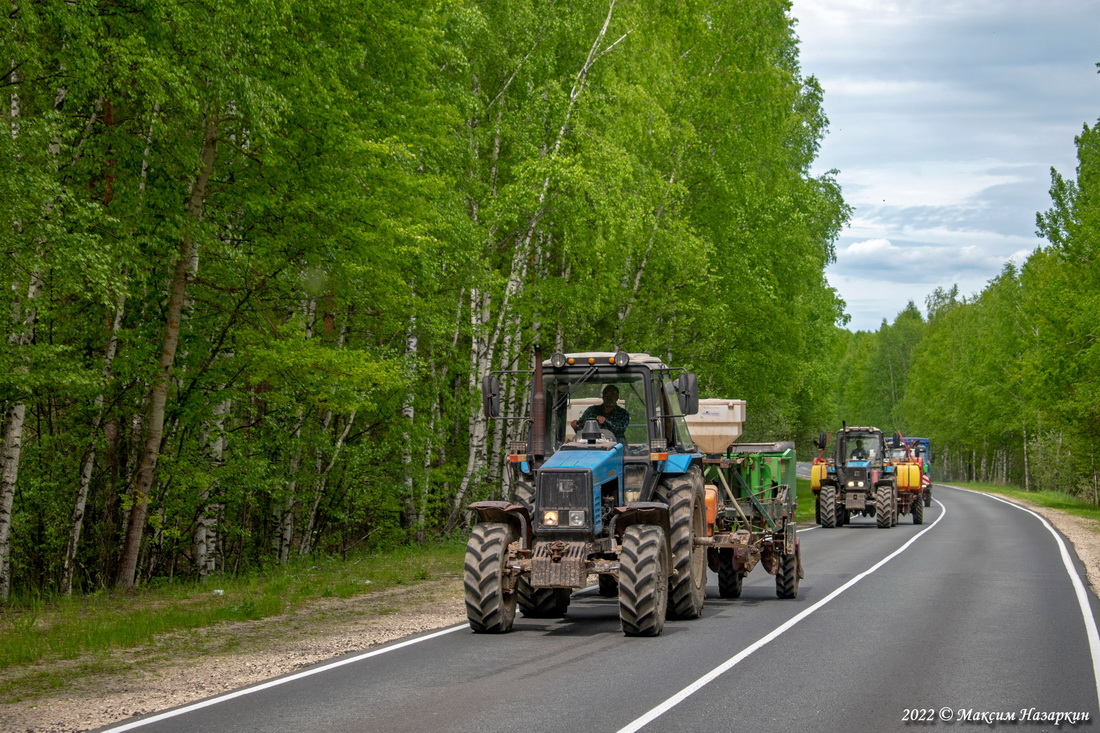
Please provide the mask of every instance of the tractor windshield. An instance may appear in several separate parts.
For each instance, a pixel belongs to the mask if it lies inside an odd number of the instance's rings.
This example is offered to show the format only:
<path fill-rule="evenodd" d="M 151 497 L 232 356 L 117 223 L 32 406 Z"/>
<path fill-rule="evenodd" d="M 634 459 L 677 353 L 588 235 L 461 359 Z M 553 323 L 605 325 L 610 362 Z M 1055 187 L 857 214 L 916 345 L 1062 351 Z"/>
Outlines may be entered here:
<path fill-rule="evenodd" d="M 880 441 L 878 435 L 873 433 L 851 432 L 845 435 L 840 445 L 841 455 L 846 462 L 860 462 L 873 461 L 877 459 L 881 460 L 880 447 Z"/>
<path fill-rule="evenodd" d="M 597 373 L 580 382 L 577 374 L 548 375 L 544 381 L 547 408 L 548 436 L 551 450 L 557 450 L 563 442 L 579 439 L 586 421 L 595 420 L 600 429 L 602 439 L 623 443 L 628 452 L 639 450 L 648 451 L 648 439 L 645 382 L 642 374 L 615 371 L 607 374 Z"/>

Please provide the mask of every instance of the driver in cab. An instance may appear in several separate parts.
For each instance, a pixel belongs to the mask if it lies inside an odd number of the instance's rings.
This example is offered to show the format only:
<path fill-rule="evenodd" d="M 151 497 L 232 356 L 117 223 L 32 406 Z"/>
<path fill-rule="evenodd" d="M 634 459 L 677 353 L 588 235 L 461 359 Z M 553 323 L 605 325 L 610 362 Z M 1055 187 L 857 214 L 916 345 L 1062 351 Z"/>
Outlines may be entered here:
<path fill-rule="evenodd" d="M 575 431 L 579 431 L 588 420 L 596 420 L 601 428 L 605 428 L 611 431 L 619 443 L 625 444 L 625 432 L 630 422 L 630 416 L 628 411 L 617 404 L 619 396 L 619 390 L 617 386 L 609 383 L 602 391 L 602 404 L 589 406 L 578 419 L 572 421 L 570 425 Z"/>
<path fill-rule="evenodd" d="M 852 460 L 863 461 L 868 460 L 868 454 L 863 446 L 863 442 L 861 439 L 857 439 L 855 443 L 855 447 L 851 452 L 849 458 Z"/>

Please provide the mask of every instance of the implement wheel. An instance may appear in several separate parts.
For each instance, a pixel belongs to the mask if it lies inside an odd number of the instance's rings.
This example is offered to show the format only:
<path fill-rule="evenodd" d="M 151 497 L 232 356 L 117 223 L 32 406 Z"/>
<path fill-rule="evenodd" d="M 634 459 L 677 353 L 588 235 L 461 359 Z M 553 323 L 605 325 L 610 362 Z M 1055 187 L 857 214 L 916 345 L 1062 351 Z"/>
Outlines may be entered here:
<path fill-rule="evenodd" d="M 618 581 L 613 574 L 600 574 L 598 577 L 598 592 L 600 596 L 609 598 L 618 596 Z"/>
<path fill-rule="evenodd" d="M 924 504 L 921 497 L 917 496 L 911 503 L 910 508 L 914 525 L 918 525 L 923 524 Z"/>
<path fill-rule="evenodd" d="M 504 574 L 508 553 L 508 546 L 514 539 L 511 527 L 503 523 L 481 523 L 473 526 L 466 550 L 464 569 L 464 587 L 465 603 L 469 623 L 473 631 L 479 633 L 505 633 L 511 629 L 514 621 L 517 603 L 516 593 L 506 590 Z"/>
<path fill-rule="evenodd" d="M 535 588 L 531 586 L 527 577 L 522 577 L 516 581 L 515 592 L 518 605 L 524 616 L 530 618 L 559 618 L 565 615 L 571 599 L 571 590 L 567 588 Z"/>
<path fill-rule="evenodd" d="M 733 562 L 733 549 L 719 549 L 719 563 L 718 576 L 720 598 L 740 598 L 742 590 L 744 573 L 738 571 Z"/>
<path fill-rule="evenodd" d="M 620 558 L 619 587 L 619 611 L 623 632 L 628 636 L 656 636 L 662 632 L 667 610 L 669 586 L 668 575 L 669 553 L 664 531 L 659 526 L 638 524 L 627 527 L 624 533 Z"/>
<path fill-rule="evenodd" d="M 775 577 L 777 597 L 781 599 L 797 599 L 800 578 L 803 576 L 800 560 L 800 545 L 796 539 L 795 553 L 780 556 L 779 563 Z"/>
<path fill-rule="evenodd" d="M 701 615 L 705 598 L 707 565 L 705 547 L 694 543 L 695 538 L 706 536 L 706 523 L 704 489 L 701 475 L 694 469 L 689 473 L 663 481 L 659 487 L 659 493 L 669 506 L 670 537 L 672 569 L 669 591 L 668 614 L 673 619 L 692 619 Z"/>
<path fill-rule="evenodd" d="M 836 491 L 834 486 L 823 486 L 819 493 L 818 505 L 819 509 L 819 524 L 824 528 L 832 528 L 837 526 L 836 514 L 837 510 L 836 501 Z"/>

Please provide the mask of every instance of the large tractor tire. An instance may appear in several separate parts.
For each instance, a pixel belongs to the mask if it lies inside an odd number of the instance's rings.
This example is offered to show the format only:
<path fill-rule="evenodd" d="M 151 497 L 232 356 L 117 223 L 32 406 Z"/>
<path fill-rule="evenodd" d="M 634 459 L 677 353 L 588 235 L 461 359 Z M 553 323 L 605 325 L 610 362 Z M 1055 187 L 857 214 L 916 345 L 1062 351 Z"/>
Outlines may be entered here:
<path fill-rule="evenodd" d="M 506 565 L 509 545 L 514 539 L 513 529 L 505 523 L 479 523 L 473 527 L 466 549 L 464 568 L 464 587 L 465 603 L 469 623 L 473 631 L 479 633 L 504 633 L 512 629 L 517 605 L 517 593 L 506 591 L 504 573 Z"/>
<path fill-rule="evenodd" d="M 668 576 L 669 562 L 669 549 L 663 529 L 659 526 L 638 524 L 627 527 L 624 532 L 620 559 L 619 584 L 619 610 L 623 633 L 629 636 L 655 636 L 661 633 L 667 613 L 669 586 Z"/>
<path fill-rule="evenodd" d="M 534 509 L 535 489 L 532 483 L 524 479 L 520 478 L 515 483 L 512 499 L 513 503 L 523 506 L 528 509 L 529 513 L 534 517 Z"/>
<path fill-rule="evenodd" d="M 674 619 L 692 619 L 701 615 L 705 598 L 707 564 L 705 547 L 694 543 L 695 538 L 706 536 L 706 511 L 702 476 L 694 469 L 689 473 L 663 481 L 659 488 L 659 493 L 669 506 L 670 539 L 672 568 L 669 592 L 668 615 Z"/>
<path fill-rule="evenodd" d="M 837 526 L 837 516 L 836 493 L 835 486 L 822 486 L 819 495 L 818 505 L 819 507 L 819 524 L 824 528 L 832 528 Z"/>
<path fill-rule="evenodd" d="M 910 505 L 910 509 L 914 526 L 923 524 L 924 504 L 921 497 L 914 498 Z"/>
<path fill-rule="evenodd" d="M 598 595 L 609 598 L 618 596 L 618 581 L 614 575 L 608 574 L 600 574 L 598 577 Z"/>
<path fill-rule="evenodd" d="M 895 509 L 892 499 L 890 487 L 886 485 L 877 487 L 875 501 L 877 526 L 880 528 L 888 528 L 894 525 L 892 521 Z"/>
<path fill-rule="evenodd" d="M 720 598 L 740 598 L 742 590 L 744 574 L 735 567 L 733 560 L 733 550 L 724 548 L 719 550 L 719 563 L 718 576 Z"/>
<path fill-rule="evenodd" d="M 567 588 L 535 588 L 531 586 L 527 577 L 522 577 L 516 581 L 515 592 L 518 605 L 524 616 L 530 618 L 559 618 L 565 615 L 571 600 L 571 590 Z"/>
<path fill-rule="evenodd" d="M 795 553 L 780 556 L 779 563 L 775 577 L 777 597 L 781 599 L 796 599 L 798 594 L 799 581 L 803 575 L 800 560 L 800 545 L 796 539 Z"/>

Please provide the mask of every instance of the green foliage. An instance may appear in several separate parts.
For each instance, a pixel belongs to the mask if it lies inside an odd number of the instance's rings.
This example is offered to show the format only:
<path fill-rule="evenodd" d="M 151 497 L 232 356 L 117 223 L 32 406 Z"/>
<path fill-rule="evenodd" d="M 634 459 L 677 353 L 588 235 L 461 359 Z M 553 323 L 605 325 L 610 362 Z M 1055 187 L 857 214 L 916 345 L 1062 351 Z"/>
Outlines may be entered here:
<path fill-rule="evenodd" d="M 823 276 L 849 212 L 833 176 L 809 174 L 827 122 L 817 80 L 802 74 L 787 1 L 582 3 L 381 0 L 367 5 L 276 0 L 116 5 L 47 0 L 13 5 L 2 45 L 14 67 L 0 135 L 0 225 L 6 230 L 0 312 L 13 314 L 0 344 L 0 403 L 28 406 L 11 552 L 16 587 L 58 589 L 85 454 L 93 458 L 74 583 L 87 592 L 108 586 L 114 576 L 166 331 L 169 283 L 180 264 L 189 272 L 140 564 L 141 583 L 247 572 L 306 553 L 341 553 L 441 534 L 470 496 L 499 496 L 504 430 L 476 445 L 477 383 L 487 369 L 527 364 L 532 341 L 581 349 L 648 351 L 699 373 L 706 394 L 749 400 L 748 438 L 809 440 L 833 408 L 829 354 L 840 353 L 843 304 Z M 201 158 L 206 140 L 213 140 L 213 162 Z M 240 614 L 263 607 L 236 600 Z"/>
<path fill-rule="evenodd" d="M 1052 170 L 1051 209 L 1037 216 L 1038 232 L 1050 245 L 1037 248 L 1020 268 L 1010 263 L 973 299 L 959 299 L 957 287 L 936 289 L 927 300 L 929 320 L 925 325 L 912 305 L 874 334 L 862 333 L 848 335 L 848 350 L 838 370 L 839 417 L 878 422 L 889 429 L 931 438 L 936 455 L 936 478 L 1020 484 L 1030 491 L 1052 491 L 1100 504 L 1100 348 L 1096 314 L 1100 312 L 1100 132 L 1087 126 L 1077 138 L 1078 162 L 1076 181 Z"/>

